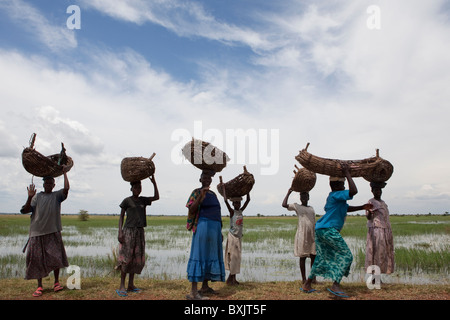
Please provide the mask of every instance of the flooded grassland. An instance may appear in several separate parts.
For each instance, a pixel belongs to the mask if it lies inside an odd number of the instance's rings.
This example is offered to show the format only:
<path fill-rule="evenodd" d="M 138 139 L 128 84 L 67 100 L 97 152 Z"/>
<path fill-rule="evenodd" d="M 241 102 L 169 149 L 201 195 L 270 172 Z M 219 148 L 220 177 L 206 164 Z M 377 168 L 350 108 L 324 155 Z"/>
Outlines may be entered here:
<path fill-rule="evenodd" d="M 449 284 L 450 246 L 450 216 L 410 216 L 391 216 L 391 223 L 394 235 L 396 270 L 392 275 L 382 275 L 382 281 L 386 283 L 430 284 Z M 301 279 L 298 260 L 293 253 L 293 243 L 297 225 L 297 217 L 244 217 L 244 236 L 242 242 L 242 253 L 241 272 L 238 276 L 238 281 L 254 281 L 258 282 L 279 281 L 297 281 Z M 80 267 L 82 277 L 104 277 L 117 276 L 114 267 L 117 261 L 118 244 L 117 237 L 119 216 L 91 216 L 88 221 L 79 221 L 77 216 L 63 216 L 63 239 L 70 264 Z M 186 279 L 186 268 L 189 256 L 192 233 L 185 229 L 186 217 L 162 216 L 148 216 L 148 225 L 145 230 L 146 240 L 146 265 L 140 277 L 165 280 Z M 28 238 L 29 216 L 15 215 L 0 215 L 0 278 L 23 278 L 25 271 L 25 255 L 22 250 Z M 363 282 L 368 277 L 364 268 L 366 234 L 367 230 L 365 217 L 349 216 L 341 233 L 352 251 L 354 258 L 349 278 L 343 278 L 343 282 Z M 222 233 L 224 237 L 224 249 L 230 220 L 224 216 Z M 307 259 L 307 272 L 311 269 Z"/>

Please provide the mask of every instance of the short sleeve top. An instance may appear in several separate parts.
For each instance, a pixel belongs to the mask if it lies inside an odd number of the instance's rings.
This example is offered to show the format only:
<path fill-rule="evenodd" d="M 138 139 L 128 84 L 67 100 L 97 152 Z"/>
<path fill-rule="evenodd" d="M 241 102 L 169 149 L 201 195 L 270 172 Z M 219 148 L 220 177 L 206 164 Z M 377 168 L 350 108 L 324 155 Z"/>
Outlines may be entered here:
<path fill-rule="evenodd" d="M 297 203 L 293 203 L 288 205 L 288 210 L 291 211 L 295 211 L 299 219 L 298 222 L 298 228 L 302 225 L 308 227 L 314 228 L 315 222 L 315 212 L 312 206 L 304 206 Z"/>
<path fill-rule="evenodd" d="M 373 205 L 372 209 L 373 213 L 372 219 L 368 220 L 367 223 L 367 227 L 390 228 L 389 213 L 388 207 L 386 203 L 382 200 L 377 200 L 373 198 L 368 201 Z"/>
<path fill-rule="evenodd" d="M 238 238 L 242 238 L 243 234 L 243 211 L 241 210 L 234 210 L 233 218 L 232 216 L 230 219 L 230 228 L 229 232 L 233 235 Z"/>
<path fill-rule="evenodd" d="M 30 237 L 40 236 L 43 235 L 58 232 L 62 230 L 61 217 L 61 204 L 66 198 L 62 189 L 57 191 L 49 193 L 41 192 L 37 193 L 31 200 L 31 208 L 32 210 L 30 228 Z"/>
<path fill-rule="evenodd" d="M 125 228 L 138 227 L 147 227 L 146 218 L 146 206 L 151 205 L 151 197 L 139 197 L 135 199 L 131 196 L 124 199 L 120 205 L 120 207 L 126 211 L 126 219 L 125 223 L 123 227 Z"/>
<path fill-rule="evenodd" d="M 347 200 L 351 200 L 352 198 L 349 193 L 349 190 L 343 190 L 341 191 L 336 191 L 330 192 L 327 198 L 325 208 L 324 206 L 325 215 L 320 218 L 316 223 L 315 229 L 328 228 L 335 228 L 341 230 L 344 224 L 347 213 L 348 207 Z"/>

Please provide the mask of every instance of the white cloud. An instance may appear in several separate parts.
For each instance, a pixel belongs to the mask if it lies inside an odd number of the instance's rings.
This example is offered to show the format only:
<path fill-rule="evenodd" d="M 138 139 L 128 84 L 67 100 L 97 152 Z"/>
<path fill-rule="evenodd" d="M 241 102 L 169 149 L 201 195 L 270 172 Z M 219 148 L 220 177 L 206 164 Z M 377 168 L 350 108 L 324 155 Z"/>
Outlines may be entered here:
<path fill-rule="evenodd" d="M 254 48 L 265 47 L 270 47 L 271 45 L 262 34 L 245 27 L 241 27 L 217 20 L 214 16 L 206 11 L 202 5 L 194 1 L 163 0 L 161 1 L 143 1 L 137 0 L 124 2 L 117 0 L 113 1 L 105 0 L 86 1 L 82 0 L 83 7 L 92 8 L 114 18 L 141 25 L 147 22 L 153 23 L 161 26 L 171 31 L 180 36 L 187 37 L 202 37 L 223 42 L 230 44 L 239 43 L 247 45 Z"/>
<path fill-rule="evenodd" d="M 448 184 L 442 185 L 434 185 L 424 184 L 418 190 L 409 191 L 406 195 L 407 198 L 414 200 L 422 201 L 445 202 L 450 200 L 450 193 Z"/>
<path fill-rule="evenodd" d="M 30 4 L 21 0 L 16 0 L 14 1 L 0 1 L 0 7 L 7 11 L 11 19 L 34 35 L 39 40 L 49 48 L 54 51 L 59 51 L 65 49 L 69 49 L 77 47 L 77 41 L 74 32 L 70 31 L 65 25 L 60 25 L 53 23 L 46 18 L 40 11 Z"/>
<path fill-rule="evenodd" d="M 225 133 L 226 129 L 280 129 L 278 174 L 269 177 L 257 175 L 262 165 L 247 166 L 257 177 L 249 213 L 275 214 L 284 213 L 280 203 L 291 183 L 294 157 L 307 142 L 311 142 L 310 151 L 320 156 L 345 159 L 359 159 L 373 155 L 376 147 L 396 168 L 383 196 L 394 213 L 412 212 L 418 197 L 428 196 L 420 210 L 440 211 L 448 205 L 449 177 L 446 123 L 449 116 L 445 103 L 450 99 L 446 86 L 449 82 L 445 52 L 449 52 L 448 24 L 436 18 L 436 0 L 429 11 L 425 1 L 416 8 L 403 8 L 401 4 L 380 3 L 383 29 L 370 31 L 366 25 L 366 4 L 357 1 L 350 5 L 340 1 L 308 7 L 301 11 L 290 8 L 263 16 L 260 30 L 256 31 L 219 21 L 194 2 L 158 2 L 159 6 L 142 1 L 116 2 L 86 2 L 81 7 L 89 6 L 116 18 L 140 24 L 151 21 L 187 37 L 194 36 L 249 45 L 254 51 L 249 69 L 218 64 L 211 61 L 197 61 L 203 71 L 200 80 L 184 83 L 177 81 L 168 73 L 154 70 L 145 55 L 131 49 L 117 50 L 88 47 L 76 66 L 55 64 L 45 58 L 18 52 L 0 51 L 0 91 L 8 117 L 0 126 L 0 131 L 9 141 L 7 154 L 11 155 L 16 144 L 26 144 L 31 133 L 37 131 L 39 147 L 51 154 L 62 140 L 76 163 L 69 176 L 72 183 L 71 196 L 64 209 L 75 213 L 81 208 L 94 212 L 115 212 L 121 199 L 129 194 L 129 187 L 120 177 L 119 161 L 126 156 L 147 156 L 156 151 L 157 179 L 162 196 L 170 194 L 170 201 L 155 202 L 155 212 L 183 214 L 187 195 L 197 184 L 199 171 L 187 163 L 176 167 L 169 157 L 178 141 L 171 141 L 173 131 L 180 128 L 194 134 L 194 121 L 202 120 L 204 133 L 211 128 Z M 2 168 L 9 173 L 0 186 L 0 191 L 19 195 L 21 201 L 28 178 L 18 159 L 0 158 Z M 311 196 L 311 203 L 320 214 L 329 188 L 326 177 L 320 176 Z M 359 205 L 372 197 L 366 181 L 357 178 L 359 192 L 354 202 Z M 227 181 L 242 172 L 242 164 L 228 166 L 222 174 Z M 410 19 L 421 21 L 423 28 L 413 27 Z M 167 17 L 177 14 L 180 19 L 175 24 Z M 144 192 L 152 193 L 151 185 L 144 184 Z M 432 186 L 433 190 L 419 190 L 422 185 Z M 6 189 L 12 184 L 17 185 L 20 180 L 24 185 Z"/>
<path fill-rule="evenodd" d="M 88 154 L 93 155 L 99 155 L 103 151 L 104 145 L 102 141 L 97 137 L 92 135 L 90 131 L 82 124 L 78 121 L 67 118 L 61 117 L 58 110 L 51 106 L 43 106 L 36 109 L 40 123 L 41 131 L 45 131 L 49 133 L 54 132 L 58 132 L 58 134 L 68 140 L 73 151 L 80 155 Z"/>
<path fill-rule="evenodd" d="M 17 155 L 17 151 L 18 151 L 16 144 L 15 146 L 16 140 L 14 136 L 7 127 L 4 121 L 0 120 L 0 158 L 5 157 L 5 158 L 18 156 Z"/>

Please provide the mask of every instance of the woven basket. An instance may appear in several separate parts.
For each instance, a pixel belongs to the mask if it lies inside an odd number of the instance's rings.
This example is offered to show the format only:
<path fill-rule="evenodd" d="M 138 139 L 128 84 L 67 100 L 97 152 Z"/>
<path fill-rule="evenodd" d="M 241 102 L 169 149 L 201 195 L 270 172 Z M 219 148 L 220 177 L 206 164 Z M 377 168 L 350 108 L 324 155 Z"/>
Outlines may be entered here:
<path fill-rule="evenodd" d="M 316 174 L 313 172 L 309 170 L 304 168 L 300 168 L 300 170 L 295 164 L 295 169 L 296 167 L 297 171 L 293 170 L 295 175 L 292 182 L 291 189 L 297 192 L 308 192 L 314 188 L 316 181 Z"/>
<path fill-rule="evenodd" d="M 202 170 L 211 170 L 215 172 L 219 172 L 223 170 L 226 166 L 228 160 L 230 160 L 226 153 L 209 143 L 204 141 L 192 138 L 192 141 L 189 142 L 183 147 L 182 152 L 186 159 L 192 163 L 196 167 Z"/>
<path fill-rule="evenodd" d="M 223 186 L 225 186 L 225 190 L 226 192 L 227 198 L 241 197 L 247 195 L 252 189 L 255 182 L 254 176 L 248 172 L 244 165 L 244 172 L 233 179 L 225 183 L 224 184 L 221 176 L 220 179 L 221 182 L 217 185 L 217 189 L 219 193 L 223 196 Z"/>
<path fill-rule="evenodd" d="M 43 155 L 34 149 L 34 143 L 36 135 L 34 133 L 30 141 L 30 147 L 24 148 L 22 155 L 22 164 L 26 171 L 35 176 L 40 177 L 57 177 L 63 175 L 63 164 L 68 168 L 68 172 L 73 166 L 73 162 L 72 158 L 67 156 L 63 153 L 46 156 Z M 63 150 L 65 150 L 63 143 L 62 145 Z"/>
<path fill-rule="evenodd" d="M 121 174 L 123 179 L 128 182 L 140 181 L 145 179 L 151 176 L 155 173 L 155 166 L 152 160 L 155 155 L 154 152 L 150 158 L 138 157 L 128 157 L 124 158 L 121 162 Z"/>
<path fill-rule="evenodd" d="M 389 161 L 382 159 L 381 160 L 373 170 L 369 172 L 364 173 L 362 176 L 364 179 L 370 182 L 384 182 L 388 180 L 392 175 L 394 170 L 393 166 Z"/>
<path fill-rule="evenodd" d="M 318 157 L 307 152 L 308 144 L 305 149 L 301 150 L 299 154 L 295 157 L 303 167 L 316 173 L 337 177 L 345 177 L 342 168 L 341 163 L 345 163 L 348 165 L 350 174 L 353 177 L 361 177 L 366 176 L 371 178 L 369 179 L 378 179 L 377 174 L 377 170 L 379 174 L 383 173 L 382 178 L 386 180 L 389 179 L 393 171 L 393 166 L 391 170 L 380 170 L 381 166 L 389 167 L 390 163 L 378 156 L 378 148 L 377 151 L 377 156 L 361 160 L 344 160 L 330 159 Z M 385 165 L 389 163 L 389 165 Z"/>

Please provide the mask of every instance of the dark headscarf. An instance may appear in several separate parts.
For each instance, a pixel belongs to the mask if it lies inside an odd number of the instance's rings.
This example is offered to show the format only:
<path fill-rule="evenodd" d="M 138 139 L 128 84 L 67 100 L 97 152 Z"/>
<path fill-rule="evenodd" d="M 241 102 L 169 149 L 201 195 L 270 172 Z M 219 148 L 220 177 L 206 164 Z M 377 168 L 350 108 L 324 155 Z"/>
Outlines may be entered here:
<path fill-rule="evenodd" d="M 211 177 L 215 177 L 214 176 L 216 172 L 212 170 L 210 170 L 204 169 L 206 170 L 202 170 L 202 174 L 200 175 L 206 175 Z"/>
<path fill-rule="evenodd" d="M 386 186 L 386 182 L 370 182 L 371 189 L 372 188 L 384 188 Z"/>

